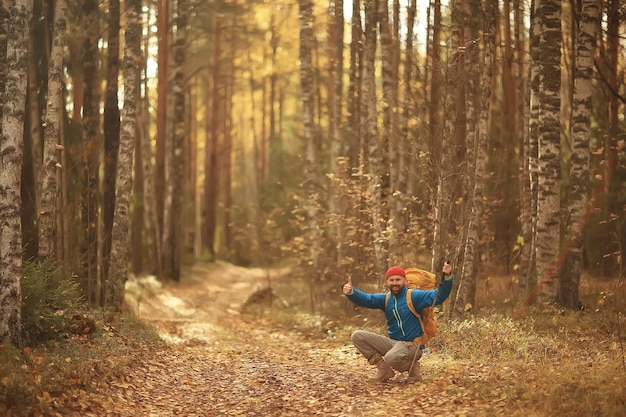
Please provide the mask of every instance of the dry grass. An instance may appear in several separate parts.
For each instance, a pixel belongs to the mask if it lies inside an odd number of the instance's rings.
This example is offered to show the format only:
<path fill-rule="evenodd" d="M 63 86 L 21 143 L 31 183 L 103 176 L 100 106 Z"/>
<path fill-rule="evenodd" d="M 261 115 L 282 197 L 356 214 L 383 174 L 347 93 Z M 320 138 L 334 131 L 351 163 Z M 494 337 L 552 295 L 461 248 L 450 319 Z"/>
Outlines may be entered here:
<path fill-rule="evenodd" d="M 624 288 L 618 280 L 597 279 L 584 275 L 581 282 L 580 294 L 585 310 L 571 311 L 553 308 L 519 307 L 511 293 L 515 288 L 510 277 L 491 278 L 488 291 L 484 285 L 479 290 L 476 314 L 461 321 L 439 321 L 439 335 L 430 343 L 430 351 L 422 365 L 425 378 L 424 393 L 463 399 L 471 398 L 473 415 L 502 415 L 503 408 L 508 416 L 626 416 L 626 304 Z M 349 333 L 358 328 L 384 333 L 382 312 L 354 308 L 341 302 L 332 317 L 273 311 L 272 317 L 305 335 L 349 343 Z M 285 296 L 298 293 L 291 281 L 288 293 L 278 286 L 275 290 Z M 305 301 L 287 300 L 291 303 L 303 305 Z"/>

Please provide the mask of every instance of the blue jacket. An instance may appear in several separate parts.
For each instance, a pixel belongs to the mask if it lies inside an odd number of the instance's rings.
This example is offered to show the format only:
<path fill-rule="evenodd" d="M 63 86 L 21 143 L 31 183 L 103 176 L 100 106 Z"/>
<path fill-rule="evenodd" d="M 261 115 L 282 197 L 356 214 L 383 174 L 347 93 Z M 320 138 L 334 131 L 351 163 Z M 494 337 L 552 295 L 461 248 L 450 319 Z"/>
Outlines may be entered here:
<path fill-rule="evenodd" d="M 347 295 L 348 299 L 358 306 L 372 309 L 384 310 L 388 327 L 388 337 L 395 340 L 412 341 L 423 334 L 422 328 L 418 319 L 410 310 L 406 301 L 406 297 L 408 288 L 406 286 L 397 296 L 390 294 L 389 300 L 385 309 L 385 303 L 386 293 L 380 293 L 370 294 L 353 288 L 353 294 Z M 411 294 L 414 308 L 420 313 L 423 308 L 432 306 L 436 296 L 436 304 L 441 304 L 447 299 L 451 292 L 453 285 L 453 278 L 443 280 L 439 290 L 420 290 L 414 289 Z"/>

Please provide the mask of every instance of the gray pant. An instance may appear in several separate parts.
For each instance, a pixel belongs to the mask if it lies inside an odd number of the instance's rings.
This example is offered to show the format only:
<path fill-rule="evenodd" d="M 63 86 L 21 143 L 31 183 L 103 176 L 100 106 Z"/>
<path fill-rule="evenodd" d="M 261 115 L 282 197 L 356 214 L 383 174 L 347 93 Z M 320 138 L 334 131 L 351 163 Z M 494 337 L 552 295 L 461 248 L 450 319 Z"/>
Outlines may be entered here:
<path fill-rule="evenodd" d="M 379 334 L 362 330 L 358 330 L 352 333 L 351 338 L 354 345 L 370 364 L 374 364 L 378 355 L 382 356 L 387 364 L 388 364 L 394 369 L 399 372 L 409 371 L 418 348 L 416 344 L 412 342 L 400 341 L 394 340 Z"/>

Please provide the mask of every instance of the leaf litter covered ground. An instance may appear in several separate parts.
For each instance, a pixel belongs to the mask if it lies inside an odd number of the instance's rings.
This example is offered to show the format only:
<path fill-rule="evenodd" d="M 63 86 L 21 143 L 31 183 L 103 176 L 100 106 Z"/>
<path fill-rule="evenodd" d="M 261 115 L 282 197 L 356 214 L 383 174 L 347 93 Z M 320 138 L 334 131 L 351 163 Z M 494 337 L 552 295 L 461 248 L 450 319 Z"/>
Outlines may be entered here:
<path fill-rule="evenodd" d="M 626 380 L 615 341 L 605 340 L 593 350 L 584 329 L 570 328 L 568 337 L 531 334 L 524 341 L 516 324 L 504 317 L 495 327 L 493 321 L 460 322 L 447 331 L 443 323 L 441 339 L 422 359 L 423 382 L 405 386 L 403 374 L 386 384 L 368 384 L 367 379 L 375 373 L 349 342 L 349 333 L 357 327 L 321 320 L 313 316 L 299 315 L 286 306 L 276 309 L 294 315 L 294 321 L 310 322 L 315 334 L 273 319 L 274 310 L 267 316 L 240 313 L 242 305 L 258 286 L 270 280 L 280 288 L 280 274 L 217 263 L 191 268 L 182 283 L 161 286 L 149 281 L 130 282 L 128 303 L 142 318 L 155 324 L 168 342 L 166 346 L 138 355 L 119 377 L 105 381 L 84 393 L 71 410 L 64 410 L 63 415 L 98 416 L 450 416 L 477 416 L 626 415 L 624 388 Z"/>

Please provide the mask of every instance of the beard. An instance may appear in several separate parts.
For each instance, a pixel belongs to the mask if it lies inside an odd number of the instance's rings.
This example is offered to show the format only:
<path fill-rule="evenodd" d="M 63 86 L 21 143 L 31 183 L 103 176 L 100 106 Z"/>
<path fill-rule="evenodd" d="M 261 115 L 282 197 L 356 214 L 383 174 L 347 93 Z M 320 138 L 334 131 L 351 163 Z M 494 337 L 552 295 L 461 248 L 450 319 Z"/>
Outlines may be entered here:
<path fill-rule="evenodd" d="M 396 296 L 399 295 L 404 287 L 405 286 L 399 285 L 392 285 L 394 286 L 390 286 L 389 289 L 392 294 Z"/>

